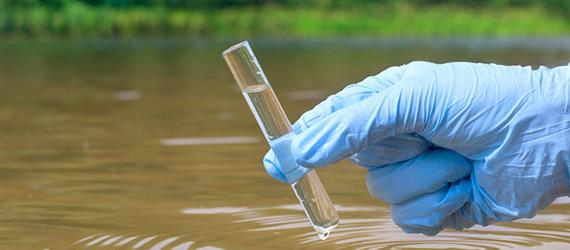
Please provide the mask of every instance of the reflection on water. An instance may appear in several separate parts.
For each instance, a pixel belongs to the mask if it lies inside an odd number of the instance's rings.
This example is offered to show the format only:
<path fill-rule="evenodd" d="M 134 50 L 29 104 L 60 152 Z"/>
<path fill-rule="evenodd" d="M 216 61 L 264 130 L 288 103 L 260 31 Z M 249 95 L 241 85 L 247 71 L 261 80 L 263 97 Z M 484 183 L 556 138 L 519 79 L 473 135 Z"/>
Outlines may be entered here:
<path fill-rule="evenodd" d="M 324 91 L 320 90 L 304 90 L 300 91 L 290 91 L 286 93 L 286 97 L 291 100 L 322 100 L 326 97 L 326 93 Z"/>
<path fill-rule="evenodd" d="M 228 136 L 224 137 L 211 137 L 189 138 L 173 138 L 161 139 L 160 144 L 164 146 L 180 146 L 201 145 L 221 145 L 238 144 L 242 144 L 257 143 L 260 141 L 258 137 L 234 136 Z"/>
<path fill-rule="evenodd" d="M 115 96 L 117 100 L 124 101 L 132 101 L 140 99 L 142 96 L 142 95 L 139 91 L 135 90 L 123 90 L 125 91 L 120 91 L 116 92 Z"/>
<path fill-rule="evenodd" d="M 340 212 L 342 222 L 327 241 L 318 240 L 288 186 L 267 178 L 260 161 L 268 147 L 220 56 L 220 52 L 231 43 L 177 40 L 107 41 L 4 41 L 0 42 L 0 224 L 0 249 L 284 249 L 464 248 L 469 249 L 501 249 L 516 248 L 569 249 L 570 202 L 561 199 L 535 218 L 471 229 L 462 232 L 446 231 L 436 237 L 403 234 L 392 222 L 386 205 L 370 197 L 364 183 L 364 170 L 345 162 L 318 172 Z M 284 42 L 262 41 L 252 43 L 275 90 L 292 120 L 330 94 L 384 68 L 414 60 L 447 61 L 479 61 L 509 64 L 551 65 L 566 64 L 570 57 L 570 47 L 567 39 L 536 40 L 532 39 L 468 40 L 397 40 L 384 40 Z"/>

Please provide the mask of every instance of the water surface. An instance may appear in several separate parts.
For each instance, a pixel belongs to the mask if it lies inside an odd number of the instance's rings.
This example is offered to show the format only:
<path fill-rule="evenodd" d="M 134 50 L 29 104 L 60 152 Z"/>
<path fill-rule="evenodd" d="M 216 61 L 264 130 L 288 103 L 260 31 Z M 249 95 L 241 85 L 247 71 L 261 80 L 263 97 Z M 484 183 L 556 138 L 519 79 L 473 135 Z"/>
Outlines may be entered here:
<path fill-rule="evenodd" d="M 391 221 L 387 205 L 368 196 L 364 180 L 364 170 L 344 162 L 318 172 L 340 212 L 341 224 L 327 241 L 319 241 L 300 209 L 289 187 L 268 178 L 261 165 L 261 158 L 267 148 L 256 124 L 222 60 L 220 52 L 233 43 L 181 40 L 1 41 L 0 43 L 0 249 L 218 249 L 331 249 L 432 248 L 500 249 L 511 248 L 565 249 L 570 247 L 570 203 L 564 200 L 542 212 L 534 219 L 474 228 L 463 232 L 446 231 L 436 237 L 403 234 Z M 508 64 L 551 65 L 566 64 L 570 58 L 570 41 L 566 39 L 392 40 L 316 41 L 253 41 L 252 45 L 292 121 L 329 94 L 390 66 L 415 60 L 446 61 L 478 61 Z"/>

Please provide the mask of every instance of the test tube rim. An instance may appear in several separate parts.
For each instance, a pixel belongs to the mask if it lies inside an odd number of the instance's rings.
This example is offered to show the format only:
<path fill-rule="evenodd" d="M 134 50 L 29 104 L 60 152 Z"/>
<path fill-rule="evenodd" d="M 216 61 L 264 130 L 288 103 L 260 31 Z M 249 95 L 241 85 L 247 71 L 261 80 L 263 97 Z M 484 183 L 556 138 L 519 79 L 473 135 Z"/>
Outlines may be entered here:
<path fill-rule="evenodd" d="M 224 57 L 228 54 L 234 51 L 243 47 L 247 48 L 249 51 L 250 47 L 249 42 L 246 40 L 232 46 L 222 52 L 222 54 Z"/>

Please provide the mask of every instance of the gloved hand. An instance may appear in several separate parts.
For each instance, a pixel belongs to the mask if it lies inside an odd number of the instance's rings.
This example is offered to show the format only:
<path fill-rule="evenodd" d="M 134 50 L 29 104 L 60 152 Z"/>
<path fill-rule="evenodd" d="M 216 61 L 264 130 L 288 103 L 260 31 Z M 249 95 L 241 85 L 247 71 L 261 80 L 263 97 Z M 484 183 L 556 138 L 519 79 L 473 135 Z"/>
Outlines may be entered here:
<path fill-rule="evenodd" d="M 570 138 L 570 65 L 551 69 L 543 67 L 536 70 L 526 67 L 465 63 L 434 64 L 426 62 L 414 62 L 407 65 L 391 68 L 358 84 L 350 85 L 303 115 L 294 125 L 296 135 L 291 144 L 291 151 L 298 164 L 308 168 L 322 167 L 347 158 L 369 170 L 366 179 L 370 193 L 390 204 L 393 220 L 406 232 L 434 235 L 446 228 L 465 229 L 475 224 L 486 225 L 500 221 L 507 221 L 534 216 L 537 211 L 549 205 L 555 198 L 569 194 Z M 264 160 L 264 165 L 271 176 L 284 182 L 285 178 L 273 153 L 269 151 Z"/>

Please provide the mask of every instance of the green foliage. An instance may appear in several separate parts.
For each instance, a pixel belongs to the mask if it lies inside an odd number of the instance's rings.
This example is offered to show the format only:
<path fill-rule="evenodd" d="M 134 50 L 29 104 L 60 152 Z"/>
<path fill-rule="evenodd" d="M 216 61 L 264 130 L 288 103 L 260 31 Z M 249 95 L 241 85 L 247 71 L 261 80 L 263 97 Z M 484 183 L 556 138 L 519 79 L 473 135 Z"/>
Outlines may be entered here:
<path fill-rule="evenodd" d="M 0 7 L 5 8 L 18 8 L 22 7 L 27 8 L 40 6 L 53 9 L 56 8 L 62 8 L 68 5 L 86 4 L 90 6 L 118 8 L 147 7 L 179 8 L 192 9 L 204 9 L 213 10 L 240 7 L 254 7 L 271 6 L 296 7 L 343 8 L 361 8 L 367 6 L 386 6 L 401 5 L 424 6 L 447 6 L 486 7 L 495 8 L 518 7 L 538 5 L 546 7 L 549 10 L 564 14 L 570 12 L 570 1 L 566 0 L 0 0 Z"/>
<path fill-rule="evenodd" d="M 37 36 L 49 35 L 64 36 L 114 36 L 169 35 L 228 37 L 243 36 L 281 36 L 304 37 L 349 36 L 509 36 L 570 35 L 570 0 L 363 0 L 139 0 L 0 0 L 0 35 L 14 35 Z"/>
<path fill-rule="evenodd" d="M 552 11 L 560 14 L 570 19 L 570 1 L 568 0 L 544 0 L 543 4 L 547 7 L 546 8 Z"/>
<path fill-rule="evenodd" d="M 20 6 L 34 6 L 61 7 L 68 4 L 72 4 L 81 3 L 93 6 L 124 7 L 143 6 L 159 6 L 169 8 L 195 8 L 214 9 L 249 6 L 257 7 L 261 6 L 274 5 L 289 7 L 297 7 L 301 6 L 334 8 L 335 7 L 356 7 L 372 5 L 390 5 L 403 3 L 413 5 L 447 5 L 470 6 L 487 6 L 494 7 L 517 6 L 525 6 L 546 3 L 550 8 L 567 7 L 570 1 L 565 0 L 463 0 L 0 0 L 0 5 L 9 7 Z"/>

